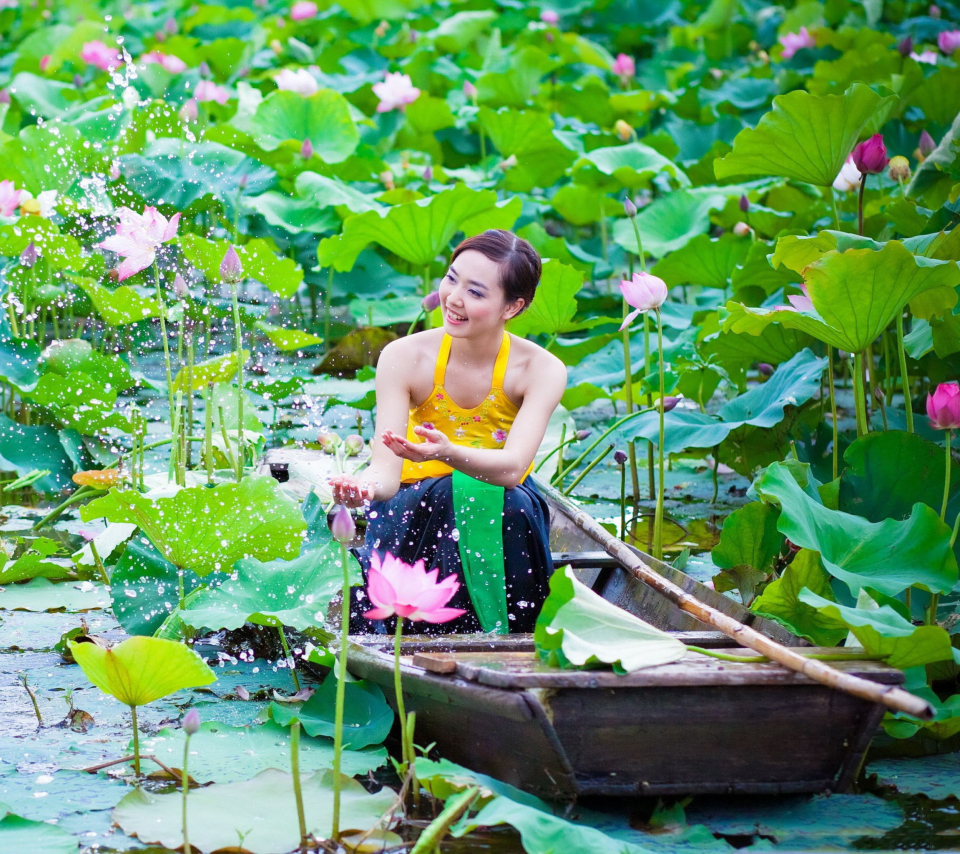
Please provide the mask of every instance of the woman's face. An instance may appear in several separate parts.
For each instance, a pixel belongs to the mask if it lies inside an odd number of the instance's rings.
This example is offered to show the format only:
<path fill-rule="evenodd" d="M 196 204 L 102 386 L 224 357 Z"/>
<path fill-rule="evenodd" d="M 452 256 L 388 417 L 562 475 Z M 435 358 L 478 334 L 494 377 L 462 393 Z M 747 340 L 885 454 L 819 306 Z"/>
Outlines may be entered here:
<path fill-rule="evenodd" d="M 480 337 L 501 330 L 506 321 L 517 314 L 523 308 L 523 301 L 506 302 L 501 284 L 498 265 L 483 254 L 475 250 L 466 250 L 452 263 L 439 288 L 444 330 L 453 337 Z"/>

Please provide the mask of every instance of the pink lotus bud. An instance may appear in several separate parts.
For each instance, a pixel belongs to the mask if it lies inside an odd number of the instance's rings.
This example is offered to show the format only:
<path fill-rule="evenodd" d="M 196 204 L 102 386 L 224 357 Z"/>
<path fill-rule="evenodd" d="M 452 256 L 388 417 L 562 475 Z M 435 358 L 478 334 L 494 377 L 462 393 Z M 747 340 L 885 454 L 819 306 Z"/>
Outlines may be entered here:
<path fill-rule="evenodd" d="M 627 122 L 622 119 L 618 119 L 615 123 L 614 130 L 620 140 L 624 142 L 629 141 L 633 135 L 633 129 Z"/>
<path fill-rule="evenodd" d="M 616 58 L 612 67 L 612 72 L 621 79 L 621 82 L 625 84 L 629 82 L 630 78 L 634 77 L 636 70 L 635 62 L 632 57 L 621 52 Z"/>
<path fill-rule="evenodd" d="M 882 404 L 885 400 L 885 395 L 884 391 L 882 387 L 878 385 L 874 390 L 874 396 L 876 400 Z"/>
<path fill-rule="evenodd" d="M 476 86 L 468 80 L 464 82 L 463 87 L 463 91 L 467 98 L 472 100 L 476 99 L 478 91 Z"/>
<path fill-rule="evenodd" d="M 183 277 L 180 273 L 177 273 L 174 280 L 173 287 L 173 292 L 176 298 L 181 299 L 188 297 L 190 293 L 189 289 Z"/>
<path fill-rule="evenodd" d="M 198 117 L 198 105 L 196 99 L 192 98 L 184 103 L 179 112 L 180 117 L 185 121 L 196 121 Z"/>
<path fill-rule="evenodd" d="M 246 701 L 250 699 L 250 692 L 243 686 L 241 685 L 236 688 L 236 693 L 240 700 Z"/>
<path fill-rule="evenodd" d="M 624 320 L 623 329 L 636 315 L 641 312 L 657 309 L 665 302 L 668 294 L 668 288 L 663 280 L 645 272 L 639 272 L 634 274 L 631 280 L 621 280 L 620 288 L 624 298 L 629 305 L 636 309 Z"/>
<path fill-rule="evenodd" d="M 860 143 L 853 149 L 852 156 L 854 164 L 862 174 L 877 174 L 883 171 L 889 163 L 882 135 L 878 133 Z"/>
<path fill-rule="evenodd" d="M 732 230 L 735 235 L 741 237 L 748 236 L 751 232 L 751 227 L 745 222 L 740 221 L 735 224 Z"/>
<path fill-rule="evenodd" d="M 897 48 L 900 55 L 906 57 L 911 54 L 913 47 L 913 42 L 912 37 L 909 35 L 899 43 Z"/>
<path fill-rule="evenodd" d="M 164 24 L 164 30 L 169 34 L 176 34 L 178 30 L 178 26 L 177 21 L 172 17 L 168 17 Z"/>
<path fill-rule="evenodd" d="M 928 13 L 930 17 L 938 19 L 941 17 L 941 10 L 937 5 L 933 4 L 929 6 Z"/>
<path fill-rule="evenodd" d="M 582 441 L 591 436 L 592 430 L 586 429 L 576 430 L 575 439 L 578 441 Z"/>
<path fill-rule="evenodd" d="M 673 410 L 679 402 L 681 398 L 678 396 L 669 396 L 656 401 L 653 408 L 659 411 L 662 408 L 665 413 Z"/>
<path fill-rule="evenodd" d="M 8 90 L 3 87 L 0 91 L 0 104 L 8 104 L 11 102 L 11 98 L 10 94 Z"/>
<path fill-rule="evenodd" d="M 313 156 L 314 150 L 313 146 L 309 138 L 305 138 L 302 144 L 300 152 L 302 159 L 309 160 Z"/>
<path fill-rule="evenodd" d="M 788 33 L 778 38 L 783 48 L 781 54 L 782 60 L 787 60 L 793 57 L 798 50 L 814 47 L 816 46 L 816 39 L 808 32 L 806 27 L 801 27 L 798 33 Z"/>
<path fill-rule="evenodd" d="M 235 248 L 231 245 L 228 249 L 223 258 L 220 265 L 220 273 L 222 278 L 225 282 L 233 284 L 240 281 L 243 277 L 243 269 L 241 261 Z"/>
<path fill-rule="evenodd" d="M 438 308 L 440 304 L 440 296 L 439 291 L 433 291 L 424 297 L 421 302 L 422 309 L 426 312 L 430 312 Z"/>
<path fill-rule="evenodd" d="M 759 363 L 757 367 L 758 372 L 761 376 L 768 377 L 772 375 L 774 371 L 773 366 L 768 363 Z"/>
<path fill-rule="evenodd" d="M 194 735 L 199 731 L 201 722 L 199 714 L 196 708 L 192 708 L 187 711 L 183 718 L 181 726 L 188 737 Z"/>
<path fill-rule="evenodd" d="M 75 74 L 73 78 L 73 85 L 77 88 L 81 88 L 83 85 L 83 78 L 79 74 Z"/>
<path fill-rule="evenodd" d="M 936 148 L 936 143 L 928 131 L 924 130 L 921 134 L 918 146 L 920 152 L 924 157 L 928 157 Z"/>
<path fill-rule="evenodd" d="M 365 442 L 362 436 L 355 434 L 351 434 L 344 440 L 343 445 L 346 456 L 351 457 L 359 455 L 365 447 Z"/>
<path fill-rule="evenodd" d="M 109 177 L 112 182 L 120 179 L 121 175 L 121 171 L 119 165 L 117 161 L 113 161 L 109 168 Z"/>
<path fill-rule="evenodd" d="M 738 202 L 739 208 L 741 212 L 745 213 L 749 212 L 750 206 L 749 200 L 746 195 L 741 195 Z"/>
<path fill-rule="evenodd" d="M 540 21 L 549 25 L 556 25 L 560 20 L 558 12 L 548 9 L 542 11 L 540 15 Z"/>
<path fill-rule="evenodd" d="M 39 70 L 45 73 L 51 61 L 51 55 L 44 55 L 39 62 Z"/>
<path fill-rule="evenodd" d="M 32 241 L 24 248 L 19 257 L 19 265 L 26 268 L 32 268 L 37 262 L 39 255 L 38 251 L 34 243 Z"/>
<path fill-rule="evenodd" d="M 299 2 L 294 3 L 290 10 L 290 18 L 294 21 L 306 20 L 315 17 L 318 13 L 319 9 L 317 4 L 308 0 L 299 0 Z"/>
<path fill-rule="evenodd" d="M 318 442 L 325 453 L 333 454 L 342 443 L 340 436 L 335 432 L 324 430 L 318 434 Z"/>
<path fill-rule="evenodd" d="M 634 218 L 637 214 L 637 208 L 633 201 L 629 197 L 624 200 L 624 208 L 626 215 L 630 218 Z"/>
<path fill-rule="evenodd" d="M 202 77 L 205 78 L 209 77 L 211 73 L 211 69 L 206 61 L 201 61 L 199 67 L 199 71 Z"/>
<path fill-rule="evenodd" d="M 940 49 L 946 55 L 951 55 L 960 48 L 960 30 L 942 31 L 938 36 L 937 42 Z"/>
<path fill-rule="evenodd" d="M 238 182 L 238 186 L 241 190 L 245 189 L 248 183 L 249 179 L 249 174 L 245 173 L 240 176 Z"/>
<path fill-rule="evenodd" d="M 433 172 L 431 167 L 427 166 L 424 170 L 422 176 L 423 181 L 428 183 L 433 180 Z"/>
<path fill-rule="evenodd" d="M 348 508 L 343 505 L 338 505 L 335 510 L 333 518 L 330 524 L 331 534 L 336 541 L 342 544 L 348 544 L 352 542 L 356 533 L 356 527 L 352 516 Z"/>
<path fill-rule="evenodd" d="M 627 453 L 621 450 L 616 450 L 613 455 L 615 463 L 619 466 L 623 466 L 626 462 L 628 457 Z"/>
<path fill-rule="evenodd" d="M 960 427 L 960 385 L 956 382 L 940 383 L 932 395 L 928 395 L 926 403 L 926 410 L 932 429 L 951 430 Z"/>

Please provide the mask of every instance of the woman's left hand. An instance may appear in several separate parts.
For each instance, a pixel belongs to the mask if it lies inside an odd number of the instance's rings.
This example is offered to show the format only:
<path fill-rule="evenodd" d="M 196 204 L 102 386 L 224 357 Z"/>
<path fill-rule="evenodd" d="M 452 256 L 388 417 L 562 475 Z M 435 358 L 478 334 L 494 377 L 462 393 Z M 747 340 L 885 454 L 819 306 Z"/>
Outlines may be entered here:
<path fill-rule="evenodd" d="M 429 429 L 422 426 L 416 426 L 413 433 L 422 438 L 422 442 L 413 443 L 390 430 L 384 430 L 382 437 L 383 444 L 400 458 L 416 463 L 420 463 L 432 460 L 439 460 L 446 461 L 453 449 L 453 445 L 444 433 L 434 429 Z"/>

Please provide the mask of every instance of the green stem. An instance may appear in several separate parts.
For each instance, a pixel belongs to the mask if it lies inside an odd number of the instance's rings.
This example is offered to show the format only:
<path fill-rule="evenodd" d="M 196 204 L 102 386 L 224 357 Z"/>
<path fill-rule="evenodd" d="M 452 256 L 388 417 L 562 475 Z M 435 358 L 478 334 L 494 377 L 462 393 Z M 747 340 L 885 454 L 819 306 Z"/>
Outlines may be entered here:
<path fill-rule="evenodd" d="M 835 394 L 835 381 L 833 363 L 833 347 L 829 344 L 827 353 L 828 363 L 828 376 L 830 401 L 832 416 L 833 448 L 832 447 L 833 481 L 838 477 L 838 460 L 839 456 L 838 439 L 838 418 Z"/>
<path fill-rule="evenodd" d="M 657 308 L 657 328 L 659 367 L 659 391 L 660 395 L 659 420 L 658 469 L 658 487 L 654 526 L 653 556 L 661 561 L 663 556 L 662 537 L 662 530 L 665 490 L 664 469 L 665 409 L 664 405 L 665 393 L 664 356 L 662 333 L 662 325 L 659 308 Z"/>
<path fill-rule="evenodd" d="M 649 312 L 643 312 L 644 366 L 644 377 L 649 390 L 650 341 L 649 328 Z M 649 499 L 653 501 L 655 494 L 655 473 L 653 443 L 647 441 L 647 466 Z M 648 408 L 652 407 L 653 402 L 652 395 L 648 390 L 646 403 Z M 639 490 L 634 497 L 634 508 L 638 507 L 639 497 Z M 641 267 L 643 266 L 641 259 Z"/>
<path fill-rule="evenodd" d="M 561 426 L 560 442 L 556 449 L 559 453 L 557 459 L 557 468 L 555 477 L 559 479 L 563 472 L 564 464 L 563 454 L 562 450 L 567 443 L 565 441 L 567 426 L 564 422 Z"/>
<path fill-rule="evenodd" d="M 294 793 L 297 812 L 301 844 L 301 848 L 305 847 L 308 840 L 307 834 L 300 773 L 299 758 L 300 733 L 301 725 L 299 719 L 294 718 L 291 728 L 291 765 Z M 338 820 L 339 798 L 339 787 L 335 780 L 334 822 Z"/>
<path fill-rule="evenodd" d="M 632 369 L 630 345 L 630 331 L 628 326 L 622 330 L 622 339 L 625 383 L 624 388 L 626 400 L 626 411 L 629 415 L 634 411 L 632 378 Z M 639 477 L 637 464 L 635 444 L 631 441 L 628 445 L 628 459 L 630 467 L 632 488 L 635 496 L 639 496 Z M 625 299 L 622 299 L 622 317 L 626 318 L 630 307 Z"/>
<path fill-rule="evenodd" d="M 914 430 L 912 403 L 904 342 L 903 319 L 903 312 L 899 311 L 896 319 L 897 335 L 897 343 L 901 374 L 901 382 L 904 399 L 907 431 L 913 434 Z"/>
<path fill-rule="evenodd" d="M 614 449 L 614 445 L 610 444 L 607 448 L 586 466 L 568 487 L 562 490 L 564 495 L 569 495 L 576 486 Z"/>
<path fill-rule="evenodd" d="M 342 543 L 340 545 L 343 576 L 342 591 L 341 624 L 335 715 L 334 752 L 334 795 L 332 837 L 335 841 L 339 840 L 339 830 L 341 787 L 341 771 L 345 690 L 347 671 L 348 642 L 350 615 L 350 582 L 348 557 L 346 545 Z"/>
<path fill-rule="evenodd" d="M 856 353 L 854 356 L 853 377 L 857 430 L 858 438 L 864 435 L 869 431 L 866 422 L 866 405 L 863 378 L 863 357 L 861 353 Z"/>
<path fill-rule="evenodd" d="M 944 486 L 940 516 L 941 521 L 945 521 L 947 506 L 949 498 L 951 479 L 951 465 L 952 461 L 951 452 L 951 446 L 952 430 L 947 430 L 945 434 L 945 449 L 946 453 L 945 462 L 945 471 Z"/>
<path fill-rule="evenodd" d="M 719 486 L 719 458 L 720 446 L 715 444 L 713 451 L 714 463 L 713 467 L 712 480 L 713 491 L 712 494 L 711 504 L 715 504 L 718 498 Z"/>
<path fill-rule="evenodd" d="M 188 766 L 190 734 L 185 734 L 183 762 L 181 775 L 182 791 L 182 824 L 183 846 L 184 854 L 192 854 L 192 848 L 189 841 L 188 828 L 188 803 L 189 781 Z"/>
<path fill-rule="evenodd" d="M 212 485 L 214 480 L 213 435 L 212 437 L 213 405 L 213 383 L 208 383 L 205 401 L 204 426 L 204 453 L 206 468 L 208 485 Z"/>
<path fill-rule="evenodd" d="M 422 281 L 422 294 L 425 298 L 431 291 L 430 265 L 426 264 L 424 269 Z M 424 328 L 428 329 L 432 327 L 431 319 L 429 314 L 425 314 L 424 319 Z"/>
<path fill-rule="evenodd" d="M 331 321 L 332 297 L 334 274 L 334 269 L 331 264 L 328 277 L 328 285 L 324 297 L 324 350 L 326 354 L 331 348 L 330 340 L 331 334 Z"/>
<path fill-rule="evenodd" d="M 285 658 L 291 669 L 291 673 L 296 692 L 300 692 L 301 687 L 296 668 L 296 662 L 289 647 L 282 625 L 277 628 Z"/>
<path fill-rule="evenodd" d="M 534 470 L 535 472 L 539 471 L 550 458 L 564 447 L 568 446 L 578 441 L 575 436 L 572 439 L 566 440 L 561 439 L 561 443 L 549 451 L 540 461 L 536 466 Z M 566 425 L 564 424 L 561 429 L 565 432 Z"/>
<path fill-rule="evenodd" d="M 233 309 L 233 315 L 235 331 L 235 347 L 237 362 L 238 400 L 238 451 L 236 465 L 236 479 L 238 483 L 242 478 L 245 458 L 244 416 L 243 409 L 244 396 L 243 369 L 242 331 L 239 306 L 238 287 L 236 282 L 231 282 L 231 286 Z"/>
<path fill-rule="evenodd" d="M 742 656 L 725 653 L 692 645 L 687 645 L 687 650 L 724 661 L 744 663 L 762 663 L 771 660 L 765 656 L 761 655 L 750 656 L 746 655 Z M 889 657 L 885 655 L 879 656 L 868 653 L 824 653 L 814 654 L 800 653 L 806 658 L 823 661 L 882 660 Z"/>
<path fill-rule="evenodd" d="M 67 509 L 74 504 L 89 497 L 90 493 L 102 491 L 90 486 L 81 486 L 69 497 L 33 526 L 31 530 L 35 532 L 41 529 L 61 515 Z"/>
<path fill-rule="evenodd" d="M 218 406 L 218 411 L 221 435 L 224 445 L 224 453 L 227 459 L 230 468 L 236 470 L 236 465 L 230 446 L 228 435 L 226 428 L 223 407 Z"/>
<path fill-rule="evenodd" d="M 134 767 L 135 776 L 139 778 L 141 773 L 139 743 L 139 734 L 137 718 L 136 706 L 132 705 L 130 707 L 132 719 L 133 739 Z"/>
<path fill-rule="evenodd" d="M 417 316 L 411 323 L 407 329 L 406 336 L 411 335 L 417 324 L 422 319 L 426 316 L 425 310 L 421 309 L 420 313 Z"/>
<path fill-rule="evenodd" d="M 600 207 L 599 221 L 602 251 L 602 256 L 605 262 L 609 259 L 608 236 L 606 219 L 603 208 L 604 193 L 599 193 L 599 209 Z"/>
<path fill-rule="evenodd" d="M 620 494 L 620 539 L 625 541 L 626 533 L 626 517 L 625 502 L 626 480 L 626 467 L 621 463 Z"/>
<path fill-rule="evenodd" d="M 165 320 L 166 310 L 158 267 L 155 263 L 153 266 L 156 289 L 157 300 L 159 307 L 159 317 L 164 356 L 168 397 L 168 417 L 172 418 L 174 410 L 173 384 L 168 339 Z"/>
<path fill-rule="evenodd" d="M 402 637 L 402 627 L 403 619 L 398 614 L 394 642 L 394 684 L 396 696 L 397 710 L 401 731 L 402 759 L 406 766 L 409 767 L 409 760 L 407 754 L 407 721 L 402 691 L 400 661 L 400 656 Z"/>
<path fill-rule="evenodd" d="M 863 234 L 863 204 L 867 175 L 865 172 L 861 178 L 858 202 L 858 233 L 861 237 Z"/>
<path fill-rule="evenodd" d="M 110 581 L 103 562 L 96 546 L 95 540 L 90 540 L 89 544 L 94 562 L 104 584 L 109 586 Z"/>
<path fill-rule="evenodd" d="M 835 228 L 837 231 L 841 231 L 841 224 L 837 205 L 836 194 L 833 188 L 829 186 L 828 191 L 830 194 L 835 224 Z"/>
<path fill-rule="evenodd" d="M 586 457 L 606 438 L 612 433 L 626 423 L 649 411 L 645 409 L 636 411 L 621 417 L 609 427 L 583 452 L 572 462 L 555 475 L 551 482 L 557 483 L 572 470 L 581 464 Z"/>

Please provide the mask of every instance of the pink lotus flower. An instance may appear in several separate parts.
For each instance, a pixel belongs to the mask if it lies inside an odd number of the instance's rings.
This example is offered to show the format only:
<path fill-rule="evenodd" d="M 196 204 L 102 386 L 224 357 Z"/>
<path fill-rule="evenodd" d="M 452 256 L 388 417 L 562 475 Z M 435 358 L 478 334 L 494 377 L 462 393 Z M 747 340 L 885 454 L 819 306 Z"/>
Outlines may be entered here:
<path fill-rule="evenodd" d="M 811 300 L 808 295 L 807 286 L 804 284 L 800 286 L 803 295 L 788 295 L 787 298 L 792 308 L 798 312 L 810 314 L 810 313 L 817 314 L 816 310 Z"/>
<path fill-rule="evenodd" d="M 556 25 L 559 21 L 559 14 L 554 10 L 547 9 L 542 11 L 539 19 L 544 23 L 551 25 Z"/>
<path fill-rule="evenodd" d="M 170 55 L 157 51 L 152 51 L 141 56 L 140 62 L 144 64 L 158 64 L 171 74 L 179 74 L 186 70 L 188 66 L 183 60 L 176 56 Z"/>
<path fill-rule="evenodd" d="M 621 82 L 625 85 L 635 76 L 636 70 L 635 62 L 632 57 L 623 53 L 619 53 L 612 67 L 613 73 L 620 78 Z"/>
<path fill-rule="evenodd" d="M 382 560 L 374 551 L 371 555 L 371 566 L 368 576 L 367 594 L 375 607 L 363 615 L 366 619 L 381 620 L 393 616 L 436 624 L 450 621 L 467 612 L 461 609 L 444 607 L 460 587 L 455 575 L 450 575 L 438 582 L 438 569 L 426 572 L 422 559 L 412 566 L 386 552 Z"/>
<path fill-rule="evenodd" d="M 926 408 L 931 427 L 942 430 L 952 430 L 960 427 L 960 385 L 956 382 L 939 384 L 935 392 L 927 397 Z"/>
<path fill-rule="evenodd" d="M 934 65 L 937 64 L 938 57 L 937 53 L 931 50 L 926 50 L 920 53 L 912 52 L 909 54 L 916 62 Z"/>
<path fill-rule="evenodd" d="M 624 298 L 635 310 L 627 315 L 619 329 L 624 330 L 641 312 L 657 309 L 667 300 L 668 288 L 663 280 L 645 272 L 634 273 L 632 280 L 621 280 L 620 288 Z"/>
<path fill-rule="evenodd" d="M 38 63 L 39 70 L 45 73 L 49 66 L 52 59 L 51 55 L 47 54 L 47 55 L 42 56 Z"/>
<path fill-rule="evenodd" d="M 176 213 L 169 221 L 153 207 L 149 205 L 141 215 L 127 207 L 122 207 L 119 212 L 120 222 L 114 235 L 109 237 L 97 245 L 101 248 L 114 252 L 125 257 L 118 270 L 118 279 L 121 281 L 150 266 L 154 261 L 157 247 L 176 236 L 180 213 Z"/>
<path fill-rule="evenodd" d="M 854 162 L 851 154 L 847 158 L 840 172 L 833 183 L 833 188 L 839 191 L 846 192 L 858 188 L 862 177 L 860 172 Z"/>
<path fill-rule="evenodd" d="M 785 60 L 792 58 L 798 50 L 805 48 L 816 47 L 816 39 L 807 31 L 806 27 L 801 27 L 798 33 L 788 33 L 780 37 L 779 40 L 783 47 L 781 57 Z"/>
<path fill-rule="evenodd" d="M 291 91 L 304 96 L 314 95 L 319 89 L 319 83 L 307 69 L 302 68 L 295 71 L 284 68 L 273 79 L 279 90 Z"/>
<path fill-rule="evenodd" d="M 386 112 L 395 109 L 403 110 L 407 104 L 414 102 L 420 96 L 420 90 L 412 85 L 412 81 L 408 75 L 399 72 L 393 73 L 388 72 L 384 81 L 374 84 L 372 88 L 374 93 L 380 100 L 376 112 Z"/>
<path fill-rule="evenodd" d="M 15 189 L 13 180 L 4 180 L 0 182 L 0 216 L 8 217 L 12 216 L 18 207 L 24 191 Z"/>
<path fill-rule="evenodd" d="M 464 82 L 463 87 L 463 91 L 465 95 L 468 99 L 473 100 L 477 97 L 478 91 L 476 86 L 469 80 Z"/>
<path fill-rule="evenodd" d="M 197 101 L 195 98 L 191 98 L 184 103 L 179 112 L 180 117 L 185 121 L 196 121 L 199 113 Z"/>
<path fill-rule="evenodd" d="M 205 102 L 214 101 L 221 105 L 225 104 L 231 99 L 231 94 L 229 90 L 208 80 L 201 80 L 196 84 L 194 95 L 197 102 Z"/>
<path fill-rule="evenodd" d="M 937 42 L 940 49 L 945 55 L 952 55 L 956 50 L 960 49 L 960 30 L 942 31 L 938 36 Z"/>
<path fill-rule="evenodd" d="M 315 17 L 318 13 L 318 5 L 310 0 L 299 0 L 291 6 L 290 17 L 293 21 L 299 21 L 309 19 Z"/>
<path fill-rule="evenodd" d="M 853 150 L 851 156 L 856 167 L 861 173 L 872 174 L 878 174 L 886 168 L 889 162 L 882 135 L 878 133 L 857 145 Z"/>
<path fill-rule="evenodd" d="M 122 62 L 122 58 L 116 48 L 111 48 L 100 40 L 83 43 L 80 55 L 81 59 L 86 63 L 104 71 L 119 67 Z"/>

